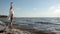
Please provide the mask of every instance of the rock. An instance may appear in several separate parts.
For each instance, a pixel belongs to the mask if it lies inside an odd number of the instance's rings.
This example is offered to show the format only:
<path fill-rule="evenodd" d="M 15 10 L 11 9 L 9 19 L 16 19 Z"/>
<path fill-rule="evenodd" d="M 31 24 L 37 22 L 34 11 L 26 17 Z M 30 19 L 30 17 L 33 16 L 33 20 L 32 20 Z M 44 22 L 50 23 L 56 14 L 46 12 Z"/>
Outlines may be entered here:
<path fill-rule="evenodd" d="M 5 25 L 5 23 L 1 21 L 0 20 L 0 25 Z"/>

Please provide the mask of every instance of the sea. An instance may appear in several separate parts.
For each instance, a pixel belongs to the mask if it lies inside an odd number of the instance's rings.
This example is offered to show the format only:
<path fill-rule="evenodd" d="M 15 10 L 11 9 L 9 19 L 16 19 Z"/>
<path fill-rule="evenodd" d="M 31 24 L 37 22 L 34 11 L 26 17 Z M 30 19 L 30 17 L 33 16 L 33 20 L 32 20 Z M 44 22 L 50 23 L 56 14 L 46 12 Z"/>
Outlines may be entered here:
<path fill-rule="evenodd" d="M 22 17 L 18 18 L 20 17 L 15 17 L 13 20 L 13 24 L 18 25 L 16 26 L 24 28 L 28 28 L 32 29 L 32 28 L 43 31 L 45 30 L 46 31 L 50 30 L 48 31 L 57 32 L 55 33 L 60 34 L 60 18 L 56 17 Z M 1 21 L 8 23 L 9 22 L 8 18 L 0 18 L 0 22 Z"/>

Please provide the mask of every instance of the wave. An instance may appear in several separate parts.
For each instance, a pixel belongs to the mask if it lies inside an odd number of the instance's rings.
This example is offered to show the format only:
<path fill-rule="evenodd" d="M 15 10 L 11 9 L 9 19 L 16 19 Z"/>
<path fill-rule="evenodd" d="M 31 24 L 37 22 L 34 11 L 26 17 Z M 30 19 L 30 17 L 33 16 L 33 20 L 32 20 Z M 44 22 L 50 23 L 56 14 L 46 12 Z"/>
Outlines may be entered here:
<path fill-rule="evenodd" d="M 51 24 L 56 25 L 60 25 L 60 23 L 56 23 L 46 22 L 35 22 L 35 23 L 46 24 Z"/>

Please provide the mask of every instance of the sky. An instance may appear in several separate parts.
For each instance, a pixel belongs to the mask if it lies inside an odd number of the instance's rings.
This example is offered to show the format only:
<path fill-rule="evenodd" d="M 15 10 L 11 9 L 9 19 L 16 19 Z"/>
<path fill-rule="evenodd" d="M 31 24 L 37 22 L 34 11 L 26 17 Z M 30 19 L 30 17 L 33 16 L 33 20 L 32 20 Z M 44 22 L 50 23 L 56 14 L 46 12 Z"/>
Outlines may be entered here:
<path fill-rule="evenodd" d="M 14 13 L 14 17 L 60 17 L 60 0 L 13 0 Z M 11 0 L 0 0 L 0 15 L 9 15 L 10 4 Z"/>

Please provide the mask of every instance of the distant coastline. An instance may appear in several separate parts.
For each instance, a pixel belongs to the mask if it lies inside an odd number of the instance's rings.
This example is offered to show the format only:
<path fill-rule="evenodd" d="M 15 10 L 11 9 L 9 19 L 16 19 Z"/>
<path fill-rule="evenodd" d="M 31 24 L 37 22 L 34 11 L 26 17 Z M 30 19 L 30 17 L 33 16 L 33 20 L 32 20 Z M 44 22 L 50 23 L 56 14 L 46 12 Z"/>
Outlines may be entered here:
<path fill-rule="evenodd" d="M 0 18 L 7 18 L 9 16 L 5 15 L 0 15 Z"/>

